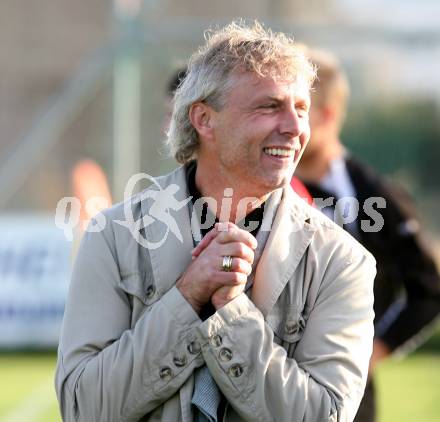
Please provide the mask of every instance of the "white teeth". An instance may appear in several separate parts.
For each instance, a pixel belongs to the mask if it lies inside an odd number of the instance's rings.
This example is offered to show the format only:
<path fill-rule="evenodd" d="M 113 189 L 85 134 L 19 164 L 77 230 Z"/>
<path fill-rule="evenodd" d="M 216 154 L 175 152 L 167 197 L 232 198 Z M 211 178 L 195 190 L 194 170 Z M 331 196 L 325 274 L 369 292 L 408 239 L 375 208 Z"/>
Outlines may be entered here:
<path fill-rule="evenodd" d="M 270 155 L 275 156 L 293 157 L 294 153 L 294 150 L 283 149 L 279 148 L 264 148 L 264 152 Z"/>

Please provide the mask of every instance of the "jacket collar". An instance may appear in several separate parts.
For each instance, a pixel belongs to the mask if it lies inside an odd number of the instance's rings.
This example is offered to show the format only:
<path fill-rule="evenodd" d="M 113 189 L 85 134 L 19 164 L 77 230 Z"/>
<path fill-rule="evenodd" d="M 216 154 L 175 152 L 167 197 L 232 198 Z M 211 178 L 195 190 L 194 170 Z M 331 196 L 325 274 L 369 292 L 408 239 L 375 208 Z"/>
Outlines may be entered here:
<path fill-rule="evenodd" d="M 154 200 L 154 204 L 161 202 L 160 210 L 167 214 L 163 217 L 169 216 L 170 220 L 176 222 L 167 234 L 167 225 L 155 217 L 144 226 L 147 239 L 154 241 L 165 239 L 159 247 L 148 248 L 157 291 L 160 297 L 171 288 L 172 288 L 191 262 L 191 252 L 194 247 L 189 212 L 188 201 L 190 200 L 186 184 L 186 175 L 184 167 L 180 167 L 170 174 L 156 178 L 158 195 Z M 152 214 L 152 202 L 147 199 L 142 199 L 141 204 L 143 219 Z M 170 186 L 175 186 L 174 190 L 171 197 L 166 193 Z"/>
<path fill-rule="evenodd" d="M 265 316 L 274 305 L 287 283 L 291 278 L 311 241 L 315 229 L 309 224 L 308 205 L 291 190 L 289 185 L 283 188 L 281 201 L 273 219 L 272 227 L 263 252 L 258 264 L 252 289 L 251 299 Z M 162 207 L 175 222 L 178 230 L 177 236 L 170 230 L 160 247 L 149 249 L 150 258 L 157 291 L 160 296 L 174 286 L 176 282 L 191 262 L 191 252 L 194 246 L 189 211 L 185 167 L 181 167 L 168 175 L 156 179 L 157 185 L 161 187 L 158 191 L 165 207 Z M 162 239 L 166 231 L 166 225 L 157 218 L 147 219 L 148 223 L 144 225 L 147 239 L 157 240 Z M 146 216 L 151 216 L 151 202 L 146 198 L 141 201 L 141 207 L 144 220 Z M 174 200 L 170 200 L 165 190 L 174 184 L 176 188 L 173 194 Z M 272 216 L 265 216 L 262 224 L 264 228 L 265 220 Z M 178 209 L 177 204 L 185 204 Z M 159 202 L 157 197 L 155 203 Z"/>
<path fill-rule="evenodd" d="M 310 223 L 309 206 L 291 190 L 290 186 L 283 188 L 283 195 L 272 225 L 272 229 L 257 267 L 251 297 L 253 302 L 265 316 L 273 307 L 287 283 L 292 277 L 312 239 L 313 235 L 316 230 Z"/>

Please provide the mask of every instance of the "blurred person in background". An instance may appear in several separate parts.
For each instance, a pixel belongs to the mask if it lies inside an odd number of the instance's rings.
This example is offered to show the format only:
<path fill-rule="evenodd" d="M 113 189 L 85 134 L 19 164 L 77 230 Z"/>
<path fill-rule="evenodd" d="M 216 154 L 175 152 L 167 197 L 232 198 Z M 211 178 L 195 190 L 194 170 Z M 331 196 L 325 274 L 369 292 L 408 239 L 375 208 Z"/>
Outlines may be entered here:
<path fill-rule="evenodd" d="M 316 71 L 289 37 L 268 31 L 257 24 L 251 27 L 234 23 L 211 34 L 204 47 L 192 56 L 187 75 L 175 94 L 172 120 L 168 137 L 174 157 L 183 166 L 154 182 L 151 188 L 103 212 L 107 224 L 99 231 L 85 233 L 75 264 L 65 314 L 58 355 L 56 387 L 63 418 L 67 421 L 254 421 L 353 421 L 365 386 L 373 335 L 373 299 L 374 257 L 353 238 L 295 195 L 288 185 L 309 138 L 309 91 Z M 154 218 L 161 204 L 180 232 L 181 241 L 171 233 L 167 238 L 162 220 Z M 248 231 L 240 228 L 240 217 L 256 225 Z M 199 196 L 214 200 L 219 206 L 200 204 Z M 216 218 L 222 224 L 206 225 L 208 214 Z M 165 197 L 171 193 L 175 195 L 167 202 Z"/>
<path fill-rule="evenodd" d="M 310 114 L 311 138 L 297 169 L 296 173 L 303 181 L 315 199 L 336 201 L 342 198 L 356 198 L 359 202 L 359 213 L 356 219 L 343 226 L 374 255 L 377 261 L 377 274 L 374 285 L 375 337 L 369 372 L 369 381 L 355 421 L 360 422 L 371 422 L 376 420 L 376 409 L 373 376 L 377 364 L 396 350 L 403 353 L 413 350 L 425 341 L 435 326 L 434 322 L 440 311 L 440 278 L 430 252 L 420 238 L 420 224 L 409 196 L 400 188 L 386 181 L 371 168 L 350 153 L 342 144 L 340 134 L 344 121 L 349 93 L 348 81 L 336 58 L 328 52 L 310 49 L 308 55 L 317 68 L 317 75 L 312 92 L 312 104 Z M 369 198 L 384 198 L 387 206 L 375 209 L 383 217 L 383 227 L 378 231 L 365 230 L 361 222 L 371 220 L 364 207 Z M 337 207 L 328 206 L 321 210 L 331 218 L 338 219 Z M 347 201 L 344 207 L 354 206 Z"/>

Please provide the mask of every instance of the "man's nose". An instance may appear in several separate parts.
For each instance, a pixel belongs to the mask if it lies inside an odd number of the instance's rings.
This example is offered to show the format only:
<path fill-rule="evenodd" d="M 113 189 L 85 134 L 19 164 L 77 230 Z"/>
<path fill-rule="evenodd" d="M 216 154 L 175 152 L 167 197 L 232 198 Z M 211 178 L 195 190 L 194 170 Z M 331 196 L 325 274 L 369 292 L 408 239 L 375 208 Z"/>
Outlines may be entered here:
<path fill-rule="evenodd" d="M 300 118 L 297 111 L 294 107 L 290 107 L 285 109 L 281 116 L 279 127 L 280 133 L 285 135 L 289 135 L 291 137 L 298 137 L 301 133 L 301 123 Z"/>

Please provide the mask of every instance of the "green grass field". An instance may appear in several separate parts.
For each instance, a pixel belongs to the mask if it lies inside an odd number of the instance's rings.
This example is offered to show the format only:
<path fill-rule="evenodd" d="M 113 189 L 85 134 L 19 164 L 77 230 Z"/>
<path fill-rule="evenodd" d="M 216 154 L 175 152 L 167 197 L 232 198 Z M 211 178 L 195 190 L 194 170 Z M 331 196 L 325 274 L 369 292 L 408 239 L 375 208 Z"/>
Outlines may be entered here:
<path fill-rule="evenodd" d="M 381 365 L 377 374 L 377 386 L 379 393 L 379 422 L 440 422 L 440 329 L 434 338 L 424 346 L 421 350 L 402 360 L 392 359 Z M 1 353 L 0 358 L 0 422 L 54 422 L 62 420 L 59 415 L 53 385 L 53 379 L 56 357 L 54 353 Z"/>
<path fill-rule="evenodd" d="M 44 422 L 61 421 L 59 414 L 53 384 L 54 370 L 56 359 L 55 353 L 20 353 L 16 354 L 8 353 L 2 353 L 0 356 L 0 422 Z"/>
<path fill-rule="evenodd" d="M 377 374 L 377 384 L 379 395 L 379 422 L 420 422 L 440 422 L 440 354 L 427 354 L 417 353 L 403 360 L 391 360 L 382 365 Z"/>

